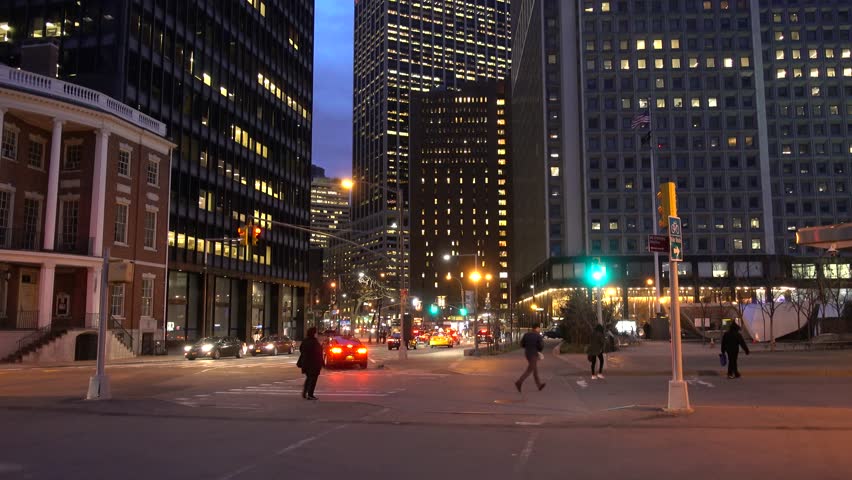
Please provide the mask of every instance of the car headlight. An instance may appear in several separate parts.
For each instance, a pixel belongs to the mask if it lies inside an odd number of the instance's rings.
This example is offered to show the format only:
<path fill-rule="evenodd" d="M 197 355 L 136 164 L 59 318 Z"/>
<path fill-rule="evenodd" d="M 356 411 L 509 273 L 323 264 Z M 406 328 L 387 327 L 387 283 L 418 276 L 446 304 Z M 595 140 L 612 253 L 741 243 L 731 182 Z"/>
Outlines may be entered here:
<path fill-rule="evenodd" d="M 266 344 L 264 348 L 268 350 L 270 350 L 274 348 L 274 345 L 272 344 Z"/>
<path fill-rule="evenodd" d="M 254 344 L 250 344 L 249 346 L 248 344 L 248 349 L 254 349 L 255 347 L 255 345 Z"/>
<path fill-rule="evenodd" d="M 211 344 L 204 344 L 203 346 L 202 344 L 201 350 L 204 352 L 208 352 L 212 350 L 214 346 Z"/>
<path fill-rule="evenodd" d="M 191 351 L 192 347 L 191 345 L 187 345 L 185 346 L 184 347 L 184 351 L 187 352 Z"/>

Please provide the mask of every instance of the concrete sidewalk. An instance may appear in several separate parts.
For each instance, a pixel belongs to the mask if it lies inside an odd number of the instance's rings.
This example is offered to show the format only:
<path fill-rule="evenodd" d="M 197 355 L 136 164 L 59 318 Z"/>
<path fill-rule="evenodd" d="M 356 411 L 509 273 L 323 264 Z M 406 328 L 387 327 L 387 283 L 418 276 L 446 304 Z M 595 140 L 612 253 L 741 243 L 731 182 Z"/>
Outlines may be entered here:
<path fill-rule="evenodd" d="M 96 361 L 75 361 L 73 362 L 30 363 L 6 363 L 0 364 L 0 370 L 11 370 L 32 369 L 55 368 L 90 367 L 96 367 Z M 111 360 L 106 363 L 106 367 L 117 365 L 163 363 L 185 361 L 182 350 L 181 352 L 171 352 L 167 355 L 153 356 L 138 356 L 130 358 Z"/>
<path fill-rule="evenodd" d="M 772 351 L 758 350 L 747 356 L 741 351 L 739 359 L 739 366 L 744 375 L 755 376 L 791 375 L 812 376 L 852 376 L 852 350 L 792 351 Z M 637 345 L 624 348 L 606 355 L 606 368 L 609 375 L 655 376 L 671 374 L 671 344 L 667 341 L 647 341 Z M 683 362 L 685 375 L 700 375 L 709 376 L 726 374 L 726 368 L 721 366 L 719 362 L 720 345 L 683 343 Z M 588 362 L 585 354 L 559 354 L 558 358 L 581 371 L 588 370 Z"/>

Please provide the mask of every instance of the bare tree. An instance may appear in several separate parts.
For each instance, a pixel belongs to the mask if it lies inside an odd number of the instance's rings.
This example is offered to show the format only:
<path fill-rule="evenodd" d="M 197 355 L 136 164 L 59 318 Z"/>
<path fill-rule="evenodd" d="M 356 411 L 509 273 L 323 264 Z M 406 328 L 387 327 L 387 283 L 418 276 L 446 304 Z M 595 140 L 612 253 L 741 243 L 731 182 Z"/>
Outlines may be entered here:
<path fill-rule="evenodd" d="M 719 294 L 717 298 L 717 303 L 720 308 L 728 310 L 734 314 L 740 325 L 743 325 L 744 319 L 744 313 L 747 306 L 750 303 L 751 295 L 748 290 L 743 290 L 728 286 L 719 289 Z"/>
<path fill-rule="evenodd" d="M 770 327 L 769 332 L 770 348 L 771 352 L 775 350 L 774 319 L 780 304 L 776 302 L 776 297 L 771 287 L 766 287 L 763 301 L 759 302 L 763 314 L 764 324 L 765 326 L 765 320 L 768 315 Z"/>
<path fill-rule="evenodd" d="M 792 305 L 797 317 L 797 331 L 801 331 L 801 321 L 803 317 L 808 323 L 808 339 L 810 339 L 810 331 L 811 327 L 810 323 L 811 313 L 816 302 L 818 295 L 816 290 L 812 288 L 797 288 L 788 292 L 789 296 L 785 299 Z"/>

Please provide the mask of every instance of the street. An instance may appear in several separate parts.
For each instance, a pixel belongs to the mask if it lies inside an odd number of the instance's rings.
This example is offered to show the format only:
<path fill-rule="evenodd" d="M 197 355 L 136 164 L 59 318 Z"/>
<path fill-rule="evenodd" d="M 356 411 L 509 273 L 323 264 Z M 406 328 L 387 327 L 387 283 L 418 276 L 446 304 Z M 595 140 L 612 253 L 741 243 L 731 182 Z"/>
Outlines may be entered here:
<path fill-rule="evenodd" d="M 463 349 L 417 349 L 403 364 L 383 346 L 370 345 L 371 367 L 322 371 L 314 403 L 300 399 L 302 377 L 294 366 L 298 354 L 255 358 L 187 361 L 176 359 L 108 366 L 114 400 L 97 402 L 82 401 L 93 366 L 48 367 L 6 366 L 0 369 L 0 417 L 6 433 L 0 441 L 0 478 L 31 479 L 120 478 L 210 478 L 214 479 L 371 477 L 401 475 L 410 478 L 466 478 L 472 475 L 511 479 L 565 474 L 574 478 L 720 478 L 728 475 L 749 478 L 847 478 L 852 461 L 844 452 L 852 427 L 852 355 L 849 351 L 756 353 L 741 360 L 742 380 L 721 377 L 715 350 L 694 344 L 685 347 L 685 369 L 695 414 L 676 417 L 665 414 L 667 343 L 651 342 L 609 354 L 605 380 L 590 380 L 584 355 L 555 355 L 556 342 L 548 342 L 541 371 L 546 388 L 539 393 L 530 379 L 520 395 L 511 384 L 525 367 L 520 350 L 499 356 L 463 357 Z"/>

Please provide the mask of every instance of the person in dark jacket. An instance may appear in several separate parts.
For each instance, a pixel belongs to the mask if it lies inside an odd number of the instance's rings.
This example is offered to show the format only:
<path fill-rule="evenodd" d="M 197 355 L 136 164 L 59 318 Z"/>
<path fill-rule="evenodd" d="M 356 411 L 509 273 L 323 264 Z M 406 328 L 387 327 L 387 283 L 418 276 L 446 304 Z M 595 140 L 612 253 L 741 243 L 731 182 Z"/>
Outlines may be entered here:
<path fill-rule="evenodd" d="M 312 327 L 307 330 L 306 335 L 300 346 L 300 356 L 298 363 L 302 371 L 306 376 L 303 388 L 302 397 L 311 400 L 317 400 L 314 394 L 319 375 L 323 365 L 323 361 L 322 346 L 316 337 L 317 331 L 316 327 Z"/>
<path fill-rule="evenodd" d="M 731 379 L 741 377 L 738 368 L 738 356 L 740 346 L 748 356 L 750 351 L 743 337 L 740 332 L 740 328 L 736 323 L 732 322 L 728 330 L 723 335 L 721 343 L 721 353 L 727 354 L 728 372 L 728 378 Z"/>
<path fill-rule="evenodd" d="M 592 334 L 587 351 L 588 357 L 591 367 L 592 379 L 604 378 L 602 372 L 604 364 L 604 353 L 607 339 L 602 325 L 596 325 Z M 597 360 L 599 360 L 599 368 L 597 376 L 595 373 L 595 368 Z"/>
<path fill-rule="evenodd" d="M 540 358 L 540 352 L 543 351 L 544 345 L 539 326 L 534 326 L 532 330 L 524 335 L 521 340 L 521 346 L 524 350 L 526 359 L 528 363 L 528 367 L 525 371 L 515 383 L 516 389 L 521 392 L 523 382 L 532 374 L 539 391 L 547 385 L 540 381 L 537 365 Z"/>

